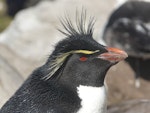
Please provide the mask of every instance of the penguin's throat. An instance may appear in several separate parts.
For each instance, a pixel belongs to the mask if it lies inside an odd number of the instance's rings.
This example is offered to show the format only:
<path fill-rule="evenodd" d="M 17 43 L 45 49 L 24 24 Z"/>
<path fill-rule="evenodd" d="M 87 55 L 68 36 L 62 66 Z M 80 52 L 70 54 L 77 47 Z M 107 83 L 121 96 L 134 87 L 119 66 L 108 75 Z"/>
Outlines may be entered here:
<path fill-rule="evenodd" d="M 107 107 L 106 103 L 107 99 L 106 100 L 107 96 L 105 86 L 99 87 L 85 86 L 81 85 L 78 87 L 77 88 L 78 95 L 81 100 L 81 107 L 78 111 L 77 113 L 106 113 L 106 107 Z"/>

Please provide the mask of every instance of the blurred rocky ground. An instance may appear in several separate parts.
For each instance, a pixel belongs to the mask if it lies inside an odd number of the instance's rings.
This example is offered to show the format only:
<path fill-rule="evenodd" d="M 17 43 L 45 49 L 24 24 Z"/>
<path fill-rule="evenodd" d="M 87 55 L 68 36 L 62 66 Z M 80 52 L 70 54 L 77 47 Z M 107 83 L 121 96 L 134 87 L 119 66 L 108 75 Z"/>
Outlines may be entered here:
<path fill-rule="evenodd" d="M 61 39 L 66 37 L 60 33 L 57 29 L 61 29 L 60 19 L 68 14 L 74 21 L 74 18 L 76 10 L 81 12 L 82 8 L 87 9 L 87 15 L 96 17 L 96 21 L 94 35 L 95 39 L 99 41 L 100 43 L 105 44 L 100 38 L 102 32 L 106 22 L 109 15 L 116 6 L 117 3 L 116 0 L 57 0 L 44 0 L 39 2 L 35 5 L 27 8 L 18 12 L 11 23 L 0 35 L 0 108 L 8 99 L 18 88 L 33 70 L 37 67 L 43 64 L 53 49 L 53 45 Z M 108 101 L 110 106 L 115 105 L 124 101 L 135 99 L 150 99 L 150 82 L 145 81 L 141 79 L 141 87 L 137 89 L 134 85 L 134 81 L 133 72 L 126 62 L 122 62 L 117 65 L 111 68 L 108 73 L 107 80 L 109 92 L 108 91 L 109 97 Z M 121 113 L 127 113 L 126 111 Z M 142 113 L 148 113 L 147 111 Z M 115 113 L 111 111 L 110 113 Z"/>
<path fill-rule="evenodd" d="M 149 113 L 150 111 L 150 101 L 146 100 L 132 100 L 130 101 L 124 102 L 116 106 L 116 105 L 111 107 L 108 109 L 108 113 Z"/>

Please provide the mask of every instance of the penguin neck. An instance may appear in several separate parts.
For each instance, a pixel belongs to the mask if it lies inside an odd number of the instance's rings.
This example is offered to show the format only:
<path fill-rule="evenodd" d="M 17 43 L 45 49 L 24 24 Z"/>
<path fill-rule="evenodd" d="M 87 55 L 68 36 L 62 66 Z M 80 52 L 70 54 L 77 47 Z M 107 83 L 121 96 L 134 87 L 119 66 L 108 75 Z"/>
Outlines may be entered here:
<path fill-rule="evenodd" d="M 77 87 L 77 91 L 78 95 L 81 100 L 81 107 L 78 111 L 77 113 L 106 113 L 107 105 L 106 106 L 107 98 L 107 92 L 104 85 L 100 87 L 87 86 L 79 85 L 81 86 Z"/>
<path fill-rule="evenodd" d="M 87 70 L 82 72 L 75 73 L 78 71 L 73 72 L 73 73 L 67 70 L 67 71 L 64 70 L 62 74 L 58 80 L 57 82 L 58 84 L 58 82 L 64 86 L 69 87 L 73 89 L 77 89 L 75 88 L 79 87 L 79 85 L 87 86 L 100 87 L 104 86 L 104 81 L 106 73 L 108 69 L 107 70 L 105 69 L 100 69 L 102 70 L 99 69 L 98 71 L 90 70 L 91 71 Z"/>

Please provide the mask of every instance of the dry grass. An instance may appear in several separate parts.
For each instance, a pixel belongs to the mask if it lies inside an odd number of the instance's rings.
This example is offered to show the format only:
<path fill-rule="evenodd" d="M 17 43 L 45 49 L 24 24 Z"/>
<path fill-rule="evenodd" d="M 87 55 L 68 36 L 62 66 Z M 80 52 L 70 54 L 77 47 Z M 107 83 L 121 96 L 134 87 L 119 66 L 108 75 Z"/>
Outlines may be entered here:
<path fill-rule="evenodd" d="M 6 9 L 4 3 L 5 5 L 4 0 L 0 0 L 1 4 L 3 4 L 3 7 L 0 11 L 0 32 L 2 32 L 10 23 L 12 19 L 12 18 L 7 15 L 6 13 Z"/>

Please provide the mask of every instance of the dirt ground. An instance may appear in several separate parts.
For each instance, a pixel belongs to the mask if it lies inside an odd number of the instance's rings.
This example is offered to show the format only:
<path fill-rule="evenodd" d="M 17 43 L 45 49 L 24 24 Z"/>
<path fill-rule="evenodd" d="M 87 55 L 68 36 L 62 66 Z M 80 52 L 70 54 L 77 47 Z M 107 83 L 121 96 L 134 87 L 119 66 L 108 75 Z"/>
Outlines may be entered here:
<path fill-rule="evenodd" d="M 106 81 L 108 86 L 108 104 L 110 105 L 114 105 L 124 101 L 136 99 L 150 99 L 150 81 L 146 81 L 142 79 L 140 79 L 141 86 L 138 88 L 135 87 L 135 84 L 134 73 L 128 64 L 124 61 L 117 64 L 117 65 L 112 67 L 108 72 L 106 77 Z"/>

